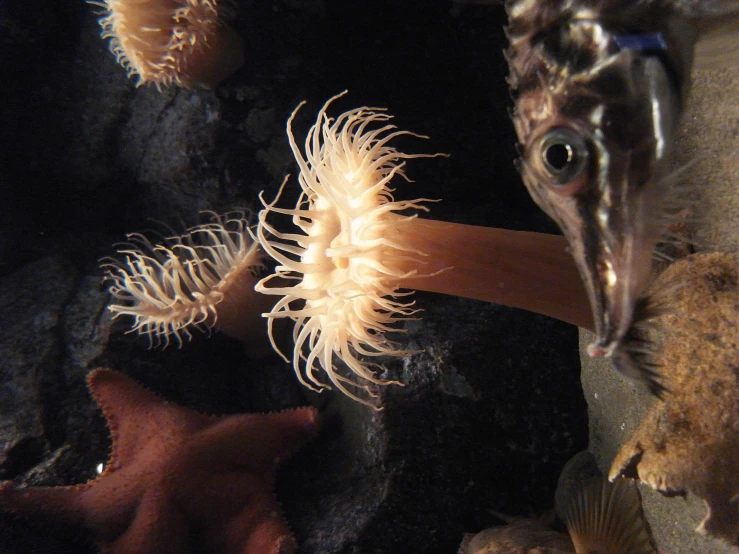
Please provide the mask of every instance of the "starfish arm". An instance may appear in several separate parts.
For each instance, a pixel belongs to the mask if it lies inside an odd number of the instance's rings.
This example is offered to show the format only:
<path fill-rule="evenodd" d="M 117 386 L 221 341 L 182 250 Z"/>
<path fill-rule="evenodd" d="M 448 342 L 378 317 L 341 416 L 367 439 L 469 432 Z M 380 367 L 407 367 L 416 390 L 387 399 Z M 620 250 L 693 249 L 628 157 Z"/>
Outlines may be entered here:
<path fill-rule="evenodd" d="M 245 509 L 227 524 L 224 535 L 229 539 L 223 550 L 224 554 L 291 554 L 297 551 L 297 544 L 284 518 L 279 511 L 279 506 L 270 493 L 268 498 L 254 499 L 251 509 Z"/>
<path fill-rule="evenodd" d="M 183 408 L 160 397 L 124 374 L 106 369 L 96 369 L 88 375 L 88 386 L 95 400 L 102 410 L 110 430 L 112 445 L 110 462 L 120 466 L 126 466 L 138 458 L 142 452 L 149 450 L 152 444 L 160 444 L 165 449 L 174 448 L 177 443 L 190 432 L 194 432 L 210 425 L 210 417 Z"/>
<path fill-rule="evenodd" d="M 19 488 L 9 481 L 0 482 L 0 508 L 16 513 L 40 515 L 62 520 L 73 525 L 83 525 L 85 521 L 86 509 L 83 499 L 82 486 L 48 487 Z"/>
<path fill-rule="evenodd" d="M 71 524 L 85 527 L 96 536 L 114 536 L 121 533 L 129 523 L 138 505 L 137 491 L 124 479 L 114 479 L 106 476 L 82 485 L 70 486 L 19 488 L 8 482 L 0 483 L 0 508 L 19 513 L 61 519 Z"/>
<path fill-rule="evenodd" d="M 95 369 L 87 375 L 87 384 L 96 403 L 102 407 L 105 414 L 112 412 L 116 414 L 133 413 L 135 409 L 148 404 L 158 404 L 162 399 L 146 389 L 140 384 L 124 374 L 119 372 L 106 369 Z"/>
<path fill-rule="evenodd" d="M 295 545 L 288 526 L 280 512 L 280 507 L 274 494 L 274 471 L 231 471 L 209 472 L 203 467 L 196 473 L 191 466 L 190 471 L 180 474 L 175 487 L 177 491 L 176 502 L 187 514 L 190 521 L 197 521 L 202 531 L 203 541 L 209 552 L 218 552 L 224 554 L 268 554 L 279 552 L 293 552 L 293 550 L 279 550 L 278 545 Z M 187 489 L 181 485 L 187 482 L 199 482 L 198 490 Z"/>
<path fill-rule="evenodd" d="M 138 510 L 144 491 L 144 483 L 136 479 L 137 474 L 129 468 L 123 468 L 119 470 L 105 473 L 95 481 L 85 485 L 80 500 L 85 516 L 84 525 L 98 538 L 114 537 L 120 535 L 130 524 Z"/>
<path fill-rule="evenodd" d="M 191 552 L 192 537 L 190 523 L 180 507 L 175 505 L 171 498 L 158 491 L 145 494 L 137 508 L 133 518 L 128 526 L 120 535 L 100 541 L 104 546 L 106 554 L 159 554 L 163 553 L 172 554 L 186 554 Z"/>
<path fill-rule="evenodd" d="M 312 408 L 299 408 L 276 413 L 239 415 L 227 417 L 195 436 L 189 447 L 196 451 L 200 451 L 202 457 L 211 459 L 226 467 L 235 467 L 252 468 L 261 470 L 275 466 L 300 448 L 317 432 L 319 423 L 316 410 Z"/>

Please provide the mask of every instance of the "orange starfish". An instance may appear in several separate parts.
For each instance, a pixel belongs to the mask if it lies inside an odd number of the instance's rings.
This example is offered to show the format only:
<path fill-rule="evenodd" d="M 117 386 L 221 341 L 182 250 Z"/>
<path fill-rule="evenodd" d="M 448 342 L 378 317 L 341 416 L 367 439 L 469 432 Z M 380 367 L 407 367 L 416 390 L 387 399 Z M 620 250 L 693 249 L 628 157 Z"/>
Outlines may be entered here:
<path fill-rule="evenodd" d="M 0 483 L 0 507 L 18 512 L 44 515 L 88 528 L 107 553 L 151 554 L 165 552 L 173 554 L 198 551 L 228 554 L 286 554 L 296 551 L 296 544 L 280 511 L 273 489 L 276 468 L 279 462 L 303 445 L 318 430 L 317 414 L 313 408 L 301 408 L 277 413 L 209 416 L 167 402 L 121 373 L 99 369 L 89 374 L 88 385 L 94 398 L 102 409 L 111 431 L 112 451 L 105 471 L 95 480 L 78 486 L 18 488 L 9 482 Z"/>

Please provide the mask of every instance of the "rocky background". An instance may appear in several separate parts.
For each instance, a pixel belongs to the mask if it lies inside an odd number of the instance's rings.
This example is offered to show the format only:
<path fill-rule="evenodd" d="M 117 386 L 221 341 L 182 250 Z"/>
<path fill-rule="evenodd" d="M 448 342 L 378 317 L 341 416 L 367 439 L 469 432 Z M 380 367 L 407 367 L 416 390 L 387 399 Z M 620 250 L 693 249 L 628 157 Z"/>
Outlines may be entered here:
<path fill-rule="evenodd" d="M 296 172 L 284 130 L 286 118 L 302 99 L 308 101 L 294 124 L 299 143 L 326 99 L 347 88 L 347 96 L 336 102 L 334 115 L 360 105 L 387 107 L 400 128 L 431 136 L 430 140 L 403 138 L 397 145 L 406 152 L 448 152 L 451 157 L 410 161 L 407 171 L 414 183 L 397 182 L 397 199 L 440 198 L 429 217 L 471 224 L 550 232 L 557 230 L 529 198 L 514 169 L 514 136 L 508 116 L 503 8 L 437 0 L 343 2 L 336 0 L 239 0 L 232 25 L 245 40 L 246 65 L 214 92 L 135 87 L 99 37 L 95 6 L 80 1 L 28 0 L 0 4 L 0 415 L 0 478 L 30 485 L 79 483 L 96 476 L 96 466 L 106 460 L 109 443 L 105 422 L 86 392 L 84 376 L 96 366 L 122 370 L 173 401 L 211 413 L 266 411 L 310 403 L 321 407 L 326 423 L 321 434 L 280 469 L 277 494 L 304 553 L 455 553 L 463 535 L 501 522 L 491 512 L 529 516 L 551 508 L 557 477 L 567 459 L 587 445 L 587 414 L 580 384 L 577 329 L 521 310 L 430 294 L 415 295 L 424 317 L 407 325 L 406 346 L 421 352 L 405 359 L 383 359 L 388 375 L 407 384 L 382 390 L 383 411 L 376 412 L 333 393 L 308 394 L 296 381 L 292 368 L 274 355 L 259 360 L 227 337 L 197 335 L 181 348 L 149 349 L 147 340 L 125 334 L 126 324 L 111 324 L 99 263 L 128 232 L 196 224 L 201 210 L 258 209 L 257 193 L 272 198 L 286 173 Z M 1 514 L 0 552 L 92 552 L 90 542 L 76 530 Z M 283 198 L 288 205 L 297 195 L 294 182 Z"/>

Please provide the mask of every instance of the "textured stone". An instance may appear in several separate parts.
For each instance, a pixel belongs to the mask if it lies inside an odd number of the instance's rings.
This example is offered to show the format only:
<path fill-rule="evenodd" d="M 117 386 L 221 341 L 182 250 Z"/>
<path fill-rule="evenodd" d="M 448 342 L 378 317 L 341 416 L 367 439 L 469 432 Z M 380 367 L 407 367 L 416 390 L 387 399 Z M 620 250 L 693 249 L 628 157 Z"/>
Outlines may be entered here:
<path fill-rule="evenodd" d="M 3 278 L 0 284 L 0 326 L 3 330 L 0 340 L 0 447 L 0 475 L 11 474 L 41 461 L 47 447 L 48 401 L 58 376 L 62 345 L 59 339 L 63 309 L 73 290 L 75 271 L 59 257 L 49 257 L 30 264 Z"/>

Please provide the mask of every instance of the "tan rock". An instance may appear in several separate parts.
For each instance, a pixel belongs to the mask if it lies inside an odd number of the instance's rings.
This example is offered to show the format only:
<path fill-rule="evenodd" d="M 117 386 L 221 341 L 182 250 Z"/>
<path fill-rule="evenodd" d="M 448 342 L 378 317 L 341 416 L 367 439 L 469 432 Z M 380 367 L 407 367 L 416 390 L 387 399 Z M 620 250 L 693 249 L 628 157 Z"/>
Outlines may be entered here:
<path fill-rule="evenodd" d="M 691 492 L 704 500 L 708 512 L 697 530 L 721 538 L 733 544 L 739 544 L 739 277 L 739 254 L 694 254 L 674 264 L 657 279 L 651 287 L 672 287 L 677 281 L 684 285 L 671 293 L 673 312 L 662 317 L 659 326 L 665 330 L 659 361 L 665 384 L 669 390 L 663 401 L 655 402 L 636 431 L 620 450 L 612 465 L 609 477 L 626 476 L 635 477 L 666 495 L 682 495 Z"/>

